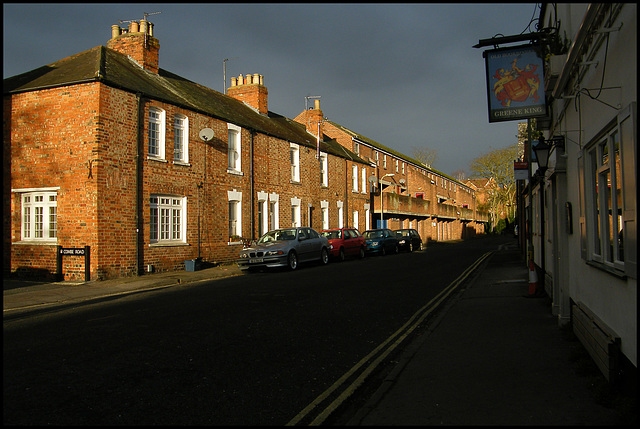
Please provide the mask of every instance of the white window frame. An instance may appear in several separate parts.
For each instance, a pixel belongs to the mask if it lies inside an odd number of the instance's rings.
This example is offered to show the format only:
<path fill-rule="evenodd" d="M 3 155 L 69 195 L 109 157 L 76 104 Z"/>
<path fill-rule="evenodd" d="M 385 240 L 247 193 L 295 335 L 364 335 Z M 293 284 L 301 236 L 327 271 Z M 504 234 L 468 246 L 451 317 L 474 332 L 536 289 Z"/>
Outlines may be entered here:
<path fill-rule="evenodd" d="M 367 192 L 367 174 L 366 167 L 362 167 L 361 172 L 361 192 L 362 194 L 366 194 Z"/>
<path fill-rule="evenodd" d="M 158 159 L 165 160 L 165 145 L 166 123 L 166 111 L 160 108 L 151 106 L 149 109 L 148 134 L 148 157 L 154 159 Z"/>
<path fill-rule="evenodd" d="M 623 225 L 622 210 L 623 180 L 621 166 L 620 130 L 618 126 L 613 126 L 592 144 L 585 148 L 587 195 L 586 199 L 587 209 L 587 223 L 589 231 L 589 255 L 591 260 L 622 271 L 625 269 L 620 240 L 620 232 Z M 619 191 L 619 198 L 609 198 L 613 189 Z M 600 213 L 620 213 L 616 216 L 600 216 Z"/>
<path fill-rule="evenodd" d="M 21 210 L 21 241 L 25 241 L 39 243 L 57 243 L 57 189 L 53 190 L 50 188 L 41 188 L 39 189 L 24 190 L 27 192 L 20 192 Z M 11 190 L 18 193 L 21 190 Z"/>
<path fill-rule="evenodd" d="M 329 229 L 329 202 L 324 200 L 320 202 L 321 206 L 321 219 L 322 229 L 324 230 Z"/>
<path fill-rule="evenodd" d="M 174 118 L 174 162 L 187 164 L 189 161 L 189 121 L 188 117 L 182 114 L 176 114 Z"/>
<path fill-rule="evenodd" d="M 387 156 L 385 153 L 383 156 L 383 169 L 387 169 Z"/>
<path fill-rule="evenodd" d="M 290 142 L 290 153 L 291 175 L 291 181 L 296 183 L 300 183 L 300 150 L 299 145 Z"/>
<path fill-rule="evenodd" d="M 279 194 L 273 193 L 269 195 L 269 218 L 268 229 L 270 230 L 279 229 Z"/>
<path fill-rule="evenodd" d="M 302 227 L 301 218 L 301 200 L 296 197 L 291 197 L 291 227 Z"/>
<path fill-rule="evenodd" d="M 354 212 L 353 210 L 353 226 L 355 229 L 359 229 L 359 213 L 356 209 Z"/>
<path fill-rule="evenodd" d="M 365 230 L 371 229 L 370 228 L 370 206 L 369 204 L 365 204 L 364 208 L 365 210 Z"/>
<path fill-rule="evenodd" d="M 344 203 L 341 201 L 337 201 L 338 217 L 337 215 L 338 224 L 338 228 L 343 228 L 344 226 L 343 211 L 343 207 Z"/>
<path fill-rule="evenodd" d="M 187 211 L 187 201 L 186 197 L 172 195 L 156 194 L 151 194 L 150 199 L 150 229 L 149 236 L 151 244 L 186 244 Z"/>
<path fill-rule="evenodd" d="M 242 165 L 241 161 L 242 157 L 242 144 L 241 140 L 242 132 L 242 128 L 228 122 L 227 126 L 228 130 L 228 150 L 227 157 L 228 159 L 227 172 L 232 173 L 242 173 Z"/>
<path fill-rule="evenodd" d="M 257 192 L 258 214 L 258 237 L 260 237 L 269 231 L 269 203 L 268 194 L 264 192 Z"/>
<path fill-rule="evenodd" d="M 354 192 L 358 192 L 358 166 L 356 165 L 352 165 L 352 191 Z"/>
<path fill-rule="evenodd" d="M 321 186 L 326 187 L 328 187 L 328 158 L 326 153 L 320 152 L 320 156 L 321 176 Z"/>
<path fill-rule="evenodd" d="M 227 191 L 228 201 L 228 233 L 230 239 L 232 235 L 242 237 L 242 193 L 235 190 Z"/>

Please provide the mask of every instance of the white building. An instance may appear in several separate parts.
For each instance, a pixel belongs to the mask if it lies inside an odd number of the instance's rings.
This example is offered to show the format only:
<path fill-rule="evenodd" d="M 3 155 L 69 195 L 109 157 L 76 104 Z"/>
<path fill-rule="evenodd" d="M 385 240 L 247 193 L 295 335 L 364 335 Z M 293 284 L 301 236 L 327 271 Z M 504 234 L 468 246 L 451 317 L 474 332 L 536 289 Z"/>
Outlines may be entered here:
<path fill-rule="evenodd" d="M 535 264 L 543 270 L 545 288 L 553 303 L 552 310 L 561 325 L 572 322 L 573 329 L 603 372 L 610 379 L 620 375 L 620 364 L 637 368 L 637 212 L 636 195 L 637 173 L 637 5 L 628 3 L 592 4 L 542 4 L 539 27 L 557 35 L 557 41 L 564 42 L 566 53 L 545 57 L 546 94 L 549 105 L 549 118 L 537 122 L 551 148 L 548 168 L 542 177 L 531 182 L 532 230 Z"/>

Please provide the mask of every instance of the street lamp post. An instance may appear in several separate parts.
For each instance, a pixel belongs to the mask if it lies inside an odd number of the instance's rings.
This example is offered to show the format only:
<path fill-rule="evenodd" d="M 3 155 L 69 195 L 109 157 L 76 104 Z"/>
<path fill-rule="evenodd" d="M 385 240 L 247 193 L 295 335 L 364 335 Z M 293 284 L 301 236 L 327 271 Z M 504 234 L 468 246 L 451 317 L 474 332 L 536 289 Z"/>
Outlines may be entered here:
<path fill-rule="evenodd" d="M 380 186 L 381 207 L 381 228 L 384 228 L 384 217 L 383 219 L 384 214 L 383 205 L 382 186 Z M 382 181 L 385 177 L 391 177 L 395 175 L 394 173 L 389 173 L 381 177 L 379 181 L 380 185 Z"/>

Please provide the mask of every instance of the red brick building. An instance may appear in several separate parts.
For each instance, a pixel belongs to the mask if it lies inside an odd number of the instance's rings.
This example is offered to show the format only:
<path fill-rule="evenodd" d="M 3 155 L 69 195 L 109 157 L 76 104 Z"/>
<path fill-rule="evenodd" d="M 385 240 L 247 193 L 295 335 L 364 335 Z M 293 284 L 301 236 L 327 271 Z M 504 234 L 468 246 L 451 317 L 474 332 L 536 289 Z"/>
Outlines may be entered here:
<path fill-rule="evenodd" d="M 131 23 L 128 29 L 112 26 L 112 36 L 108 43 L 3 81 L 3 203 L 4 272 L 47 273 L 52 277 L 64 273 L 64 279 L 83 279 L 86 267 L 92 280 L 137 275 L 147 271 L 184 270 L 185 261 L 198 258 L 213 263 L 234 261 L 244 240 L 257 238 L 269 229 L 306 224 L 319 230 L 327 227 L 354 226 L 363 231 L 373 225 L 374 212 L 368 177 L 383 177 L 386 170 L 374 162 L 374 146 L 352 149 L 334 124 L 324 120 L 319 105 L 291 120 L 268 110 L 268 93 L 263 76 L 256 74 L 233 78 L 227 96 L 159 68 L 159 42 L 153 35 L 153 24 L 143 20 Z M 461 193 L 461 184 L 412 162 L 389 149 L 378 147 L 380 153 L 400 162 L 404 173 L 394 176 L 395 195 L 386 197 L 384 211 L 393 217 L 389 226 L 411 226 L 420 220 L 424 237 L 446 239 L 463 237 L 466 225 L 476 225 L 472 201 Z M 64 256 L 61 269 L 56 266 L 60 248 L 85 248 L 90 248 L 89 268 L 82 257 Z M 436 231 L 449 223 L 445 235 L 427 231 L 431 220 Z M 453 213 L 457 207 L 468 205 L 470 212 Z M 452 199 L 453 205 L 444 206 L 444 199 Z M 373 196 L 377 208 L 381 198 Z"/>

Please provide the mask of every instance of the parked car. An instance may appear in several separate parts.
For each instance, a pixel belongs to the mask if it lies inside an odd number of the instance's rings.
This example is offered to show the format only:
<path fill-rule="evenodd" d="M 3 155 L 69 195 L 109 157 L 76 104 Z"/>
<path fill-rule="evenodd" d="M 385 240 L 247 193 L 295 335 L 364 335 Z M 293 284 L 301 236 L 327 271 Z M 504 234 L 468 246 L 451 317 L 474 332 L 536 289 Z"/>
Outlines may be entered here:
<path fill-rule="evenodd" d="M 390 230 L 385 228 L 375 229 L 365 231 L 363 234 L 367 244 L 366 253 L 379 253 L 384 256 L 388 253 L 398 253 L 399 249 L 398 245 L 398 241 L 394 233 Z"/>
<path fill-rule="evenodd" d="M 395 231 L 397 237 L 400 250 L 407 250 L 411 252 L 415 250 L 423 250 L 423 243 L 421 238 L 417 230 L 413 229 L 401 229 Z"/>
<path fill-rule="evenodd" d="M 321 231 L 320 234 L 327 238 L 330 245 L 330 255 L 335 258 L 341 261 L 345 260 L 346 256 L 357 256 L 361 258 L 365 257 L 366 244 L 365 240 L 361 233 L 356 228 L 339 228 L 335 229 L 329 229 Z"/>
<path fill-rule="evenodd" d="M 243 249 L 239 254 L 237 265 L 242 270 L 257 267 L 286 267 L 293 271 L 298 267 L 299 263 L 318 260 L 325 264 L 329 263 L 329 241 L 312 228 L 306 227 L 295 227 L 293 228 L 286 228 L 270 231 L 265 234 L 253 244 Z"/>

